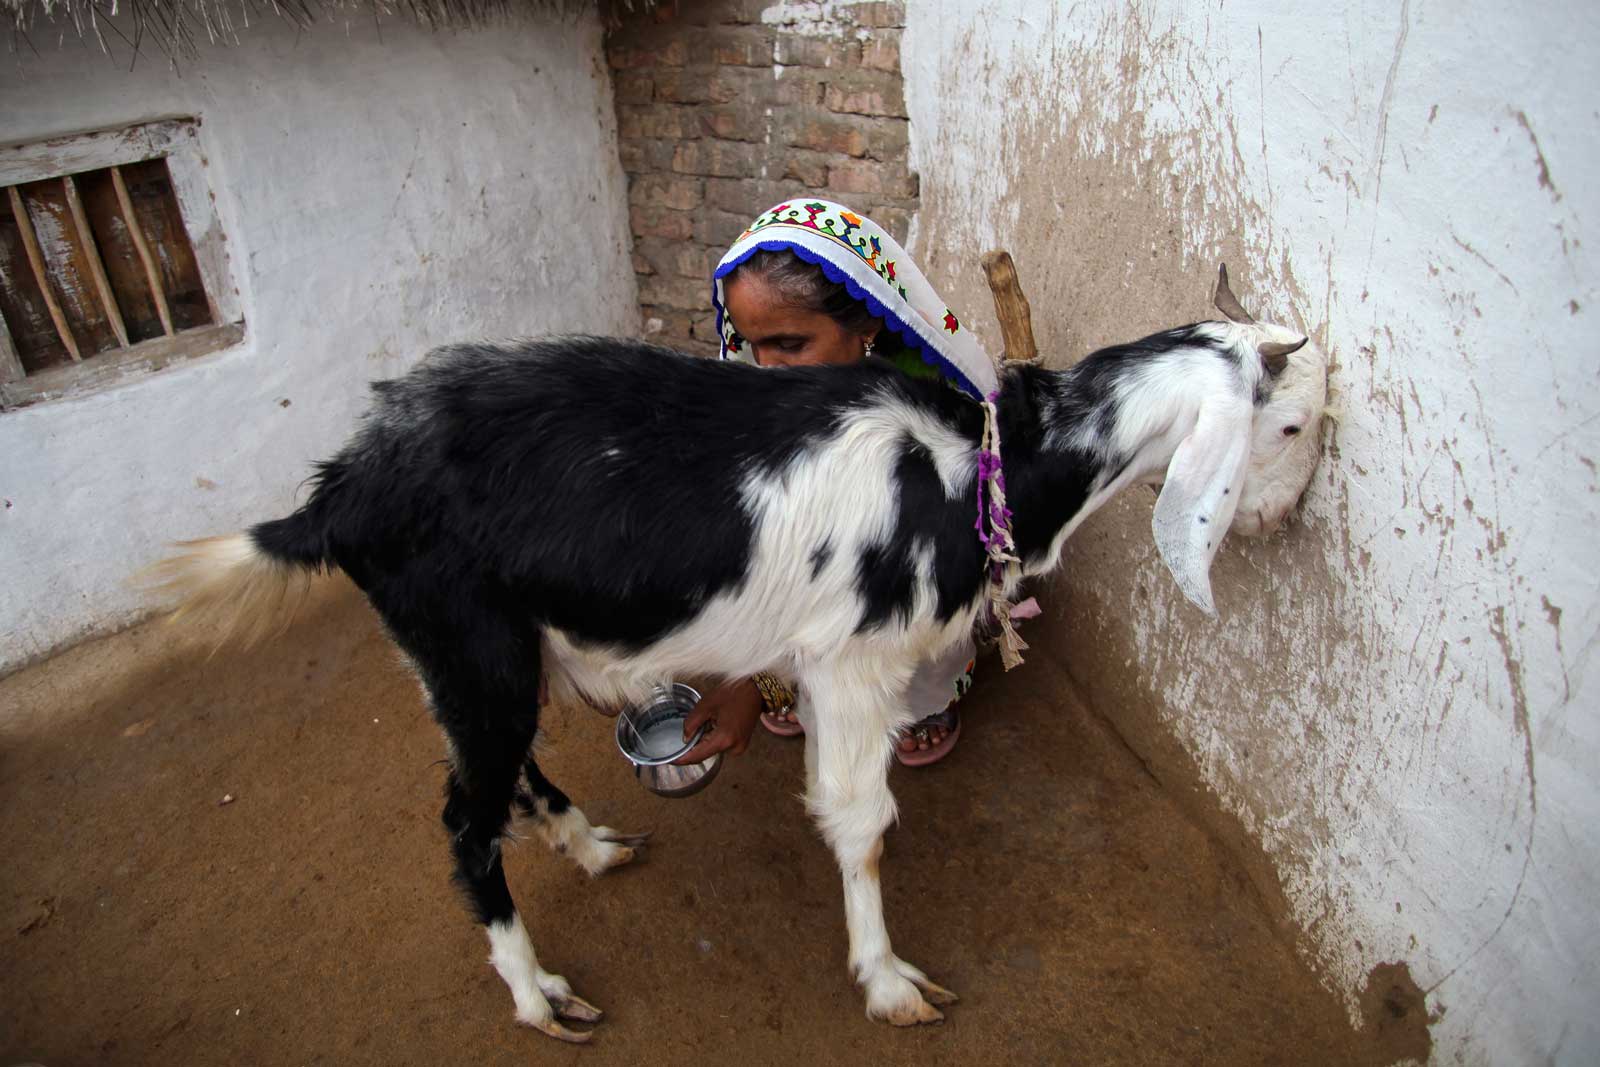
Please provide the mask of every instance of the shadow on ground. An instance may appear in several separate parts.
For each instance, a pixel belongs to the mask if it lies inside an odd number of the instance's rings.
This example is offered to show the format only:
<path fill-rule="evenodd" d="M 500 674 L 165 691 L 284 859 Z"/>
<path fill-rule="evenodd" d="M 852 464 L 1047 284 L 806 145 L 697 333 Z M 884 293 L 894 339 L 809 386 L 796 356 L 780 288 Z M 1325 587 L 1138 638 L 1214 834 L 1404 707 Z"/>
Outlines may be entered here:
<path fill-rule="evenodd" d="M 904 822 L 889 836 L 885 902 L 897 951 L 963 996 L 944 1026 L 904 1032 L 868 1022 L 846 972 L 840 888 L 830 857 L 802 814 L 800 745 L 763 735 L 700 796 L 672 802 L 642 792 L 611 745 L 608 720 L 584 709 L 552 709 L 543 767 L 598 823 L 657 832 L 649 862 L 592 881 L 533 838 L 509 848 L 507 874 L 543 962 L 608 1013 L 591 1048 L 570 1048 L 513 1025 L 510 999 L 450 886 L 439 813 L 442 746 L 413 681 L 361 602 L 338 596 L 267 649 L 206 657 L 174 648 L 159 623 L 83 647 L 0 681 L 0 971 L 0 1063 L 109 1064 L 611 1063 L 955 1062 L 1110 1064 L 1363 1064 L 1384 1062 L 1273 931 L 1243 876 L 1041 662 L 1004 676 L 989 662 L 964 707 L 966 727 L 954 755 L 933 768 L 891 774 Z"/>

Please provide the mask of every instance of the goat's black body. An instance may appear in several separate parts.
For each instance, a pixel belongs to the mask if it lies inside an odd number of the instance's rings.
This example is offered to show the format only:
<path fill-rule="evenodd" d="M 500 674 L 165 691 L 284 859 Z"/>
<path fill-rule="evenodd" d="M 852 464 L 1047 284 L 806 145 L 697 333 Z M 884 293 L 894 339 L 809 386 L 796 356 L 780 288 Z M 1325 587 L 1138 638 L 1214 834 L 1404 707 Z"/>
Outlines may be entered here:
<path fill-rule="evenodd" d="M 641 648 L 693 616 L 710 596 L 738 586 L 748 569 L 754 531 L 739 490 L 752 471 L 777 471 L 799 452 L 831 434 L 845 415 L 885 396 L 920 407 L 977 442 L 982 416 L 976 406 L 936 383 L 909 379 L 886 364 L 771 370 L 697 359 L 634 341 L 575 338 L 502 347 L 457 346 L 436 351 L 404 378 L 375 384 L 376 405 L 350 445 L 320 469 L 310 501 L 294 516 L 255 527 L 255 542 L 276 558 L 305 565 L 336 564 L 366 590 L 402 601 L 430 597 L 436 590 L 389 588 L 398 576 L 427 576 L 427 584 L 458 598 L 467 589 L 586 641 Z M 981 551 L 970 521 L 957 521 L 964 502 L 947 501 L 925 452 L 908 440 L 896 468 L 902 491 L 895 535 L 858 560 L 867 628 L 908 607 L 911 543 L 933 531 L 945 613 L 973 595 L 981 578 Z M 818 544 L 813 553 L 829 557 L 833 546 Z"/>

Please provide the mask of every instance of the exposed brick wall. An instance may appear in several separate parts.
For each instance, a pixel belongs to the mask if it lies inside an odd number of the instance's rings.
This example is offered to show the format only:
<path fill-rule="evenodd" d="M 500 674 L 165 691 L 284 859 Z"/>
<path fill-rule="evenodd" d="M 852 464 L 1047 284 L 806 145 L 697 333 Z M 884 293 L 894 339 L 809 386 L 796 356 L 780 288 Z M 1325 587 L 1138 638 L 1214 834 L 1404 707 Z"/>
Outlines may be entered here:
<path fill-rule="evenodd" d="M 790 196 L 824 195 L 867 213 L 903 242 L 917 203 L 918 179 L 907 165 L 908 128 L 898 56 L 905 9 L 901 2 L 776 3 L 770 0 L 660 0 L 651 11 L 616 11 L 606 50 L 614 78 L 621 161 L 630 181 L 629 203 L 644 334 L 687 351 L 713 355 L 717 342 L 709 298 L 711 270 L 755 214 Z"/>

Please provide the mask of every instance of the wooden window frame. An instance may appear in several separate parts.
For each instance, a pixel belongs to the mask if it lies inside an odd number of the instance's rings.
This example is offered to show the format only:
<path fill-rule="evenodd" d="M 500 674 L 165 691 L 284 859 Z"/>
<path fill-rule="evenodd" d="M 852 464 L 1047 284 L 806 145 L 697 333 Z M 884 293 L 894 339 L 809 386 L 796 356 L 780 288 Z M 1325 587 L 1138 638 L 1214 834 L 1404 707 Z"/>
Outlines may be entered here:
<path fill-rule="evenodd" d="M 172 364 L 234 347 L 243 342 L 245 330 L 239 296 L 232 277 L 226 239 L 206 177 L 207 160 L 201 149 L 197 119 L 175 118 L 0 147 L 0 187 L 10 187 L 10 198 L 0 197 L 0 211 L 15 211 L 16 185 L 164 158 L 210 308 L 212 324 L 130 344 L 27 375 L 4 323 L 0 319 L 0 412 L 47 400 L 93 392 Z M 97 290 L 104 280 L 95 277 Z"/>

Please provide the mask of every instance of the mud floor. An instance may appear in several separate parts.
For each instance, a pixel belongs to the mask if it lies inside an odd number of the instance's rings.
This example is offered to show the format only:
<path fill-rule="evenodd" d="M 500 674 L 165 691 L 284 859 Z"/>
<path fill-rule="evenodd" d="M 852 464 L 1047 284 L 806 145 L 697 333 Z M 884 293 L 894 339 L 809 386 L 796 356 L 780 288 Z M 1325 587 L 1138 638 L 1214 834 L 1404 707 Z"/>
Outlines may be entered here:
<path fill-rule="evenodd" d="M 567 1047 L 513 1025 L 509 995 L 485 962 L 486 944 L 453 895 L 439 816 L 442 746 L 413 682 L 359 600 L 337 596 L 268 649 L 212 657 L 171 647 L 171 630 L 154 624 L 81 647 L 0 683 L 0 1064 L 449 1064 L 606 1063 L 993 1062 L 1096 1064 L 1365 1064 L 1385 1061 L 1273 931 L 1242 875 L 1042 662 L 1005 676 L 989 661 L 965 707 L 965 735 L 953 756 L 932 769 L 891 772 L 904 820 L 888 839 L 885 902 L 897 951 L 963 996 L 944 1026 L 904 1032 L 868 1022 L 846 971 L 840 888 L 829 856 L 800 809 L 802 747 L 765 734 L 701 796 L 670 802 L 642 792 L 610 743 L 610 721 L 582 708 L 551 710 L 544 768 L 599 823 L 657 834 L 647 862 L 592 880 L 532 838 L 509 849 L 508 875 L 543 962 L 608 1012 L 590 1048 Z"/>

